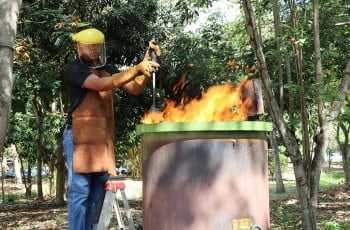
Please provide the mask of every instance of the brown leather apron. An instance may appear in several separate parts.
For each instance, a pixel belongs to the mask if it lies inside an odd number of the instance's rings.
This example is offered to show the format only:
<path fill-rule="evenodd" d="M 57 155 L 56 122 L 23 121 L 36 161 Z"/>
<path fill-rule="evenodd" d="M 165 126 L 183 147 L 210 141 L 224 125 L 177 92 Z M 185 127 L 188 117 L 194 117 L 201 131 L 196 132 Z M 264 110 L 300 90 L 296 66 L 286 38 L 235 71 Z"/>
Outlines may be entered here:
<path fill-rule="evenodd" d="M 112 90 L 102 91 L 98 92 L 89 90 L 88 91 L 82 103 L 72 114 L 74 152 L 73 155 L 73 166 L 74 172 L 80 173 L 103 172 L 107 172 L 112 175 L 116 174 L 114 147 L 114 120 L 113 99 Z M 101 70 L 92 70 L 92 72 L 100 77 L 110 77 L 110 74 Z"/>

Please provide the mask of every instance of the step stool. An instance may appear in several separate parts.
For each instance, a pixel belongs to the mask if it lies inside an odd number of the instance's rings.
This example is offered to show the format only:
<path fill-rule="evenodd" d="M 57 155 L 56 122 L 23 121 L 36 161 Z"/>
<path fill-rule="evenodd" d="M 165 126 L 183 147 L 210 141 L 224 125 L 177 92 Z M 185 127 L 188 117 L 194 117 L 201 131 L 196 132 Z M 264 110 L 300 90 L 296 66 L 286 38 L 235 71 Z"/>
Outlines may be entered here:
<path fill-rule="evenodd" d="M 117 192 L 120 191 L 129 227 L 129 230 L 135 230 L 135 227 L 133 221 L 131 212 L 129 208 L 128 201 L 126 197 L 125 190 L 125 185 L 123 182 L 117 181 L 119 179 L 116 177 L 110 177 L 108 181 L 105 183 L 103 196 L 102 197 L 97 208 L 93 223 L 93 230 L 104 230 L 108 229 L 112 215 L 113 207 L 115 212 L 118 224 L 118 229 L 123 230 L 125 229 L 117 198 Z"/>

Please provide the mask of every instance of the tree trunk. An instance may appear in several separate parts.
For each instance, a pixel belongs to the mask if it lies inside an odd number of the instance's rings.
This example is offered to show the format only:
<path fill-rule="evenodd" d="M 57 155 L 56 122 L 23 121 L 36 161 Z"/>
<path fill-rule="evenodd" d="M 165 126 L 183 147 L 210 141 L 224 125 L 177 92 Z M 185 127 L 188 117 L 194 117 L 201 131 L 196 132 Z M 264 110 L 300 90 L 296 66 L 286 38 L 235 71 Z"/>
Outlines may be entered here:
<path fill-rule="evenodd" d="M 349 60 L 343 77 L 338 89 L 337 98 L 338 101 L 334 101 L 330 110 L 327 110 L 320 96 L 318 103 L 318 116 L 320 131 L 315 137 L 316 144 L 314 152 L 314 157 L 311 168 L 312 172 L 311 176 L 310 195 L 312 207 L 315 213 L 317 209 L 318 199 L 318 192 L 320 177 L 322 166 L 324 162 L 324 157 L 328 146 L 332 128 L 333 128 L 333 123 L 339 114 L 349 87 L 350 79 L 349 73 L 350 71 L 350 60 Z M 321 56 L 320 40 L 319 27 L 319 4 L 318 0 L 314 0 L 313 4 L 314 24 L 314 43 L 316 66 L 316 79 L 318 83 L 322 83 L 323 79 L 323 74 Z M 323 95 L 323 88 L 319 86 L 318 91 L 318 95 Z"/>
<path fill-rule="evenodd" d="M 36 149 L 37 155 L 36 153 L 37 159 L 37 185 L 38 199 L 42 201 L 44 200 L 43 192 L 42 179 L 42 144 L 41 125 L 43 124 L 39 124 L 36 137 Z M 39 119 L 39 123 L 41 123 L 41 119 Z"/>
<path fill-rule="evenodd" d="M 56 167 L 57 171 L 56 182 L 56 204 L 60 206 L 64 205 L 65 201 L 64 199 L 65 189 L 65 176 L 67 171 L 65 166 L 65 162 L 63 152 L 63 148 L 62 144 L 60 144 L 58 149 L 57 150 L 57 158 Z M 60 138 L 56 138 L 60 140 L 59 141 L 58 143 L 62 143 L 62 141 Z"/>
<path fill-rule="evenodd" d="M 324 157 L 329 141 L 331 122 L 327 122 L 324 115 L 323 101 L 321 97 L 319 97 L 318 102 L 318 117 L 320 129 L 320 133 L 313 139 L 317 142 L 314 151 L 314 157 L 312 161 L 311 167 L 310 186 L 310 195 L 311 203 L 314 213 L 318 212 L 317 211 L 318 199 L 319 183 L 322 166 L 324 162 Z M 319 4 L 318 0 L 313 0 L 313 20 L 314 42 L 314 48 L 316 63 L 315 69 L 316 71 L 316 82 L 321 83 L 323 78 L 321 53 L 320 42 L 319 19 Z M 323 95 L 323 87 L 318 87 L 317 92 L 318 95 Z M 315 216 L 315 222 L 316 220 L 316 214 Z"/>
<path fill-rule="evenodd" d="M 28 175 L 31 175 L 31 164 L 29 163 L 28 162 L 27 175 L 23 180 L 26 192 L 26 194 L 25 192 L 26 198 L 30 198 L 31 196 L 32 181 L 30 176 Z M 20 158 L 21 170 L 24 177 L 24 173 L 25 171 L 24 166 L 22 158 Z"/>
<path fill-rule="evenodd" d="M 0 153 L 2 153 L 4 145 L 5 137 L 9 121 L 10 114 L 11 108 L 11 101 L 13 82 L 12 72 L 13 70 L 13 47 L 16 34 L 18 17 L 19 17 L 19 11 L 22 1 L 20 0 L 13 0 L 9 1 L 5 0 L 0 0 L 0 42 L 0 90 Z"/>
<path fill-rule="evenodd" d="M 6 133 L 10 117 L 11 105 L 12 90 L 13 82 L 12 74 L 13 64 L 13 52 L 12 48 L 3 46 L 0 43 L 0 67 L 1 65 L 0 72 L 0 113 L 0 151 L 1 155 L 2 155 Z"/>
<path fill-rule="evenodd" d="M 267 105 L 271 116 L 275 124 L 278 129 L 288 153 L 292 161 L 296 180 L 296 185 L 301 207 L 302 219 L 302 225 L 303 229 L 311 230 L 316 229 L 315 223 L 313 223 L 314 217 L 312 210 L 309 205 L 309 200 L 306 174 L 304 170 L 301 154 L 296 138 L 288 128 L 286 122 L 284 121 L 277 102 L 272 90 L 269 73 L 268 73 L 264 54 L 262 50 L 261 42 L 258 36 L 250 0 L 242 0 L 246 21 L 246 29 L 250 37 L 250 42 L 257 59 L 257 65 L 262 77 L 262 81 L 265 92 Z"/>
<path fill-rule="evenodd" d="M 20 165 L 19 159 L 16 147 L 13 143 L 11 146 L 12 152 L 12 157 L 14 165 L 15 178 L 15 182 L 17 186 L 23 186 L 22 178 L 21 174 Z"/>
<path fill-rule="evenodd" d="M 1 164 L 1 182 L 2 192 L 2 196 L 1 200 L 4 201 L 5 199 L 5 192 L 4 188 L 6 183 L 5 178 L 6 178 L 6 174 L 7 160 L 5 155 L 3 155 L 2 162 L 0 162 Z"/>
<path fill-rule="evenodd" d="M 278 0 L 272 0 L 273 8 L 274 21 L 275 29 L 275 33 L 277 53 L 278 78 L 279 94 L 279 103 L 282 114 L 284 110 L 284 85 L 283 76 L 282 59 L 281 44 L 282 32 L 280 24 L 280 9 Z M 272 131 L 271 135 L 271 144 L 274 150 L 274 165 L 275 173 L 276 189 L 276 193 L 285 193 L 285 188 L 283 183 L 282 170 L 281 172 L 279 153 L 276 137 L 275 131 Z"/>
<path fill-rule="evenodd" d="M 63 133 L 63 129 L 58 135 L 57 133 L 56 139 L 58 144 L 58 148 L 56 152 L 56 162 L 55 166 L 57 170 L 56 179 L 56 204 L 62 207 L 65 203 L 65 199 L 64 199 L 66 191 L 67 191 L 66 183 L 67 179 L 67 171 L 63 150 L 62 139 Z M 58 111 L 62 114 L 64 113 L 62 100 L 62 96 L 63 95 L 59 94 L 59 107 L 60 111 Z M 57 111 L 53 109 L 53 112 L 57 112 Z"/>
<path fill-rule="evenodd" d="M 56 157 L 57 154 L 56 153 L 57 149 L 56 151 L 50 154 L 54 157 L 52 157 L 48 164 L 49 172 L 48 170 L 47 176 L 49 183 L 49 195 L 51 196 L 55 194 L 54 178 L 55 166 L 57 158 Z M 59 143 L 58 141 L 57 143 Z"/>
<path fill-rule="evenodd" d="M 280 23 L 280 11 L 279 2 L 276 0 L 272 0 L 273 7 L 274 23 L 277 53 L 277 58 L 278 76 L 279 96 L 279 103 L 281 112 L 285 111 L 284 110 L 284 87 L 283 75 L 282 60 L 281 45 L 282 33 Z"/>
<path fill-rule="evenodd" d="M 34 108 L 36 112 L 37 119 L 36 140 L 36 149 L 37 179 L 37 185 L 38 199 L 40 200 L 44 200 L 42 185 L 42 158 L 43 160 L 42 153 L 42 148 L 43 150 L 42 143 L 42 130 L 43 114 L 41 104 L 37 95 L 34 95 L 32 102 Z"/>
<path fill-rule="evenodd" d="M 279 153 L 275 130 L 274 129 L 271 133 L 270 137 L 271 141 L 270 142 L 274 152 L 274 165 L 275 173 L 276 189 L 276 193 L 284 193 L 285 191 L 285 186 L 284 188 L 282 173 L 280 163 Z"/>
<path fill-rule="evenodd" d="M 303 48 L 299 43 L 295 42 L 291 42 L 293 46 L 296 59 L 297 74 L 297 78 L 299 87 L 299 95 L 298 95 L 300 107 L 301 122 L 302 132 L 301 130 L 302 138 L 302 142 L 303 155 L 302 153 L 304 168 L 306 174 L 308 186 L 310 186 L 311 162 L 312 162 L 310 142 L 309 137 L 310 139 L 309 130 L 309 121 L 306 102 L 306 94 L 304 77 L 304 73 L 303 62 L 304 64 L 303 55 Z M 297 12 L 297 6 L 295 1 L 291 1 L 291 25 L 293 28 L 297 28 L 299 23 L 298 20 L 299 18 Z M 294 39 L 298 39 L 298 36 L 303 37 L 302 33 L 301 35 L 296 35 Z M 294 126 L 293 131 L 294 133 Z"/>
<path fill-rule="evenodd" d="M 39 118 L 38 123 L 38 125 L 36 137 L 36 145 L 37 169 L 37 185 L 38 199 L 42 201 L 44 199 L 43 193 L 42 178 L 42 137 L 41 133 L 42 134 L 41 130 L 42 124 L 42 118 Z"/>
<path fill-rule="evenodd" d="M 332 105 L 332 109 L 330 113 L 332 118 L 338 117 L 339 112 L 347 93 L 348 93 L 350 82 L 350 60 L 349 58 L 346 68 L 344 72 L 344 75 L 341 81 L 340 85 L 338 89 L 338 101 L 334 101 Z M 344 148 L 342 152 L 343 158 L 344 160 L 345 158 L 348 166 L 348 168 L 345 173 L 347 177 L 348 175 L 350 181 L 350 179 L 350 175 L 349 160 L 348 156 L 349 148 L 349 131 L 350 127 L 346 130 L 345 128 L 343 132 L 348 137 L 346 138 L 344 144 Z M 350 186 L 350 182 L 349 180 L 347 186 Z"/>
<path fill-rule="evenodd" d="M 349 190 L 350 186 L 350 167 L 349 162 L 348 153 L 350 153 L 349 137 L 350 129 L 350 123 L 348 127 L 346 127 L 340 120 L 337 129 L 337 133 L 336 137 L 337 141 L 340 151 L 342 157 L 344 176 L 345 174 L 345 185 Z M 344 137 L 344 142 L 342 143 L 340 139 L 340 130 L 342 130 Z"/>

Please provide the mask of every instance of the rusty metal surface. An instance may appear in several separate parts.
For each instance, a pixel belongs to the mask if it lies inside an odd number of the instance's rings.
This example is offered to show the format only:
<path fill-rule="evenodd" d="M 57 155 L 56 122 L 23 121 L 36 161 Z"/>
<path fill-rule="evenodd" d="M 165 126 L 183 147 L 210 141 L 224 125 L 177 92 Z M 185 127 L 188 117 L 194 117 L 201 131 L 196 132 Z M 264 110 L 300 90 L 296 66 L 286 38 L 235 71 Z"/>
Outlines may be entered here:
<path fill-rule="evenodd" d="M 262 139 L 217 139 L 214 134 L 212 139 L 192 139 L 188 140 L 185 132 L 182 138 L 175 141 L 169 136 L 160 140 L 150 136 L 143 136 L 142 144 L 143 158 L 143 226 L 145 230 L 232 230 L 233 220 L 243 218 L 252 219 L 253 223 L 264 229 L 268 229 L 270 225 L 267 168 L 267 142 Z"/>
<path fill-rule="evenodd" d="M 260 115 L 264 114 L 264 109 L 262 95 L 261 84 L 261 80 L 259 79 L 251 79 L 246 81 L 242 87 L 242 100 L 244 101 L 249 98 L 252 100 L 252 105 L 247 112 L 248 112 L 248 116 L 253 116 Z"/>

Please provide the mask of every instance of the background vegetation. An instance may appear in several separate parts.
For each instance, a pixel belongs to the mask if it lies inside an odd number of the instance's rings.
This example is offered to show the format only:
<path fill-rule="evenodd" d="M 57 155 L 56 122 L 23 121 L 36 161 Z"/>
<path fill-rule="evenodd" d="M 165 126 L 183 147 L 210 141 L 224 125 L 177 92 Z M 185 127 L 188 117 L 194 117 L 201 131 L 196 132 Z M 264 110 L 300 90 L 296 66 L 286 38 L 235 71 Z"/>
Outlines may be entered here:
<path fill-rule="evenodd" d="M 157 108 L 162 108 L 164 99 L 169 98 L 179 101 L 179 95 L 171 91 L 182 76 L 186 76 L 185 92 L 192 98 L 197 97 L 210 86 L 230 81 L 234 84 L 248 76 L 262 79 L 261 70 L 255 54 L 250 43 L 251 39 L 246 31 L 246 19 L 240 1 L 226 1 L 228 13 L 237 15 L 235 21 L 228 21 L 226 12 L 214 10 L 213 6 L 224 1 L 199 1 L 195 0 L 169 1 L 138 1 L 106 0 L 48 1 L 24 0 L 20 11 L 14 56 L 14 82 L 10 125 L 7 132 L 5 146 L 8 150 L 2 153 L 3 162 L 10 158 L 14 159 L 16 154 L 22 164 L 22 171 L 30 172 L 34 168 L 38 171 L 36 195 L 39 199 L 44 200 L 42 189 L 42 170 L 48 168 L 51 173 L 49 180 L 52 196 L 55 192 L 55 178 L 61 178 L 56 187 L 62 187 L 64 180 L 64 165 L 61 139 L 68 103 L 67 95 L 62 82 L 61 73 L 66 63 L 75 58 L 70 36 L 81 27 L 88 24 L 101 30 L 106 36 L 108 61 L 121 69 L 139 62 L 143 58 L 148 42 L 151 38 L 156 38 L 161 45 L 163 53 L 160 60 L 161 68 L 157 73 L 156 89 Z M 325 111 L 330 110 L 333 104 L 339 98 L 338 89 L 345 77 L 349 78 L 346 68 L 349 57 L 349 22 L 350 6 L 346 0 L 320 1 L 319 2 L 319 28 L 321 57 L 316 55 L 314 46 L 315 36 L 313 12 L 314 7 L 313 2 L 272 1 L 252 1 L 258 31 L 270 77 L 271 87 L 274 91 L 274 96 L 279 103 L 279 112 L 296 140 L 306 174 L 311 178 L 312 159 L 322 128 L 318 114 L 321 100 Z M 136 134 L 135 127 L 152 104 L 152 89 L 151 81 L 141 96 L 131 96 L 120 90 L 115 90 L 116 134 L 117 166 L 126 166 L 131 160 L 134 178 L 141 179 L 140 156 L 140 136 Z M 347 161 L 349 157 L 350 105 L 350 96 L 348 92 L 342 102 L 342 106 L 336 119 L 330 121 L 333 126 L 326 152 L 328 156 L 340 154 L 341 158 L 345 186 L 349 185 L 350 171 Z M 276 132 L 276 148 L 271 144 L 277 152 L 271 153 L 271 163 L 276 161 L 275 155 L 282 155 L 282 170 L 290 155 L 281 134 Z M 208 17 L 200 26 L 190 30 L 188 26 L 195 22 L 200 12 L 208 12 Z M 281 30 L 277 33 L 276 18 L 273 10 L 275 2 L 278 2 L 280 26 Z M 25 179 L 26 197 L 32 197 L 31 179 Z M 322 58 L 322 80 L 316 78 L 318 71 L 314 64 Z M 56 198 L 56 202 L 63 204 L 64 195 L 61 191 Z M 266 109 L 266 114 L 261 119 L 271 121 L 271 111 Z M 276 175 L 276 164 L 270 164 L 271 175 Z"/>

